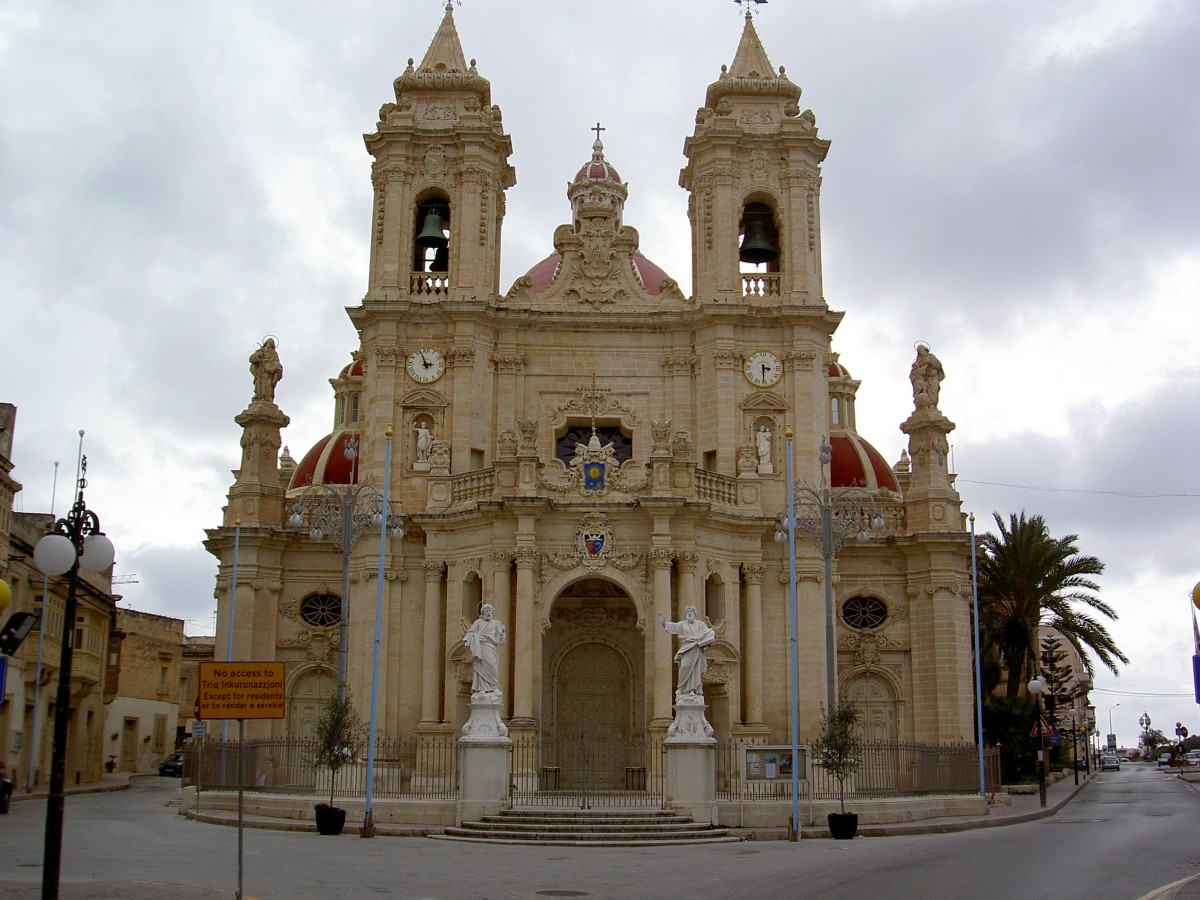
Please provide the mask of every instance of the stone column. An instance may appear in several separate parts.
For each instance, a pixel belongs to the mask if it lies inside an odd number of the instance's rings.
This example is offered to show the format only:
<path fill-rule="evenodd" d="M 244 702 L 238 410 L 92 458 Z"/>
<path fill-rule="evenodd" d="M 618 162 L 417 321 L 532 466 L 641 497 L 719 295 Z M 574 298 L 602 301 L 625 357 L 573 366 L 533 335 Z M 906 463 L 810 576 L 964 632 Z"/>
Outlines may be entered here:
<path fill-rule="evenodd" d="M 445 629 L 442 647 L 447 648 L 456 648 L 460 645 L 465 631 L 464 624 L 462 594 L 461 564 L 454 564 L 454 569 L 447 565 L 447 576 L 445 606 Z M 458 674 L 453 668 L 449 668 L 442 688 L 443 694 L 443 720 L 452 723 L 459 721 L 457 712 L 459 692 Z"/>
<path fill-rule="evenodd" d="M 762 623 L 762 581 L 767 567 L 761 564 L 744 564 L 742 568 L 742 575 L 745 582 L 746 598 L 746 619 L 743 623 L 742 657 L 743 661 L 744 701 L 743 721 L 747 724 L 763 723 L 763 646 Z"/>
<path fill-rule="evenodd" d="M 510 568 L 512 557 L 511 550 L 492 551 L 492 600 L 495 617 L 504 623 L 512 623 L 511 575 Z M 502 711 L 502 715 L 511 716 L 511 678 L 513 658 L 512 643 L 507 643 L 503 649 L 504 662 L 501 666 L 502 683 L 506 678 L 508 684 L 505 707 Z"/>
<path fill-rule="evenodd" d="M 668 619 L 675 620 L 684 618 L 684 610 L 688 604 L 697 607 L 698 617 L 704 618 L 706 614 L 705 599 L 697 587 L 697 568 L 700 556 L 694 552 L 678 552 L 675 557 L 679 567 L 680 576 L 679 580 L 680 588 L 679 609 L 676 615 L 668 614 Z"/>
<path fill-rule="evenodd" d="M 535 634 L 536 626 L 534 612 L 535 578 L 539 560 L 537 548 L 530 546 L 516 547 L 517 580 L 516 612 L 514 634 L 514 695 L 513 724 L 531 728 L 535 723 L 533 712 L 533 701 L 535 650 L 538 644 Z"/>
<path fill-rule="evenodd" d="M 650 642 L 652 646 L 653 704 L 651 727 L 666 728 L 671 721 L 672 669 L 672 658 L 671 635 L 658 626 L 658 615 L 663 615 L 671 620 L 671 567 L 673 556 L 672 550 L 659 548 L 648 551 L 648 563 L 651 568 L 653 588 L 653 620 L 646 625 L 653 635 Z"/>
<path fill-rule="evenodd" d="M 440 562 L 426 562 L 425 567 L 425 596 L 423 630 L 421 725 L 432 725 L 439 723 L 438 702 L 442 672 L 445 664 L 439 648 L 440 634 L 441 584 L 444 565 Z"/>

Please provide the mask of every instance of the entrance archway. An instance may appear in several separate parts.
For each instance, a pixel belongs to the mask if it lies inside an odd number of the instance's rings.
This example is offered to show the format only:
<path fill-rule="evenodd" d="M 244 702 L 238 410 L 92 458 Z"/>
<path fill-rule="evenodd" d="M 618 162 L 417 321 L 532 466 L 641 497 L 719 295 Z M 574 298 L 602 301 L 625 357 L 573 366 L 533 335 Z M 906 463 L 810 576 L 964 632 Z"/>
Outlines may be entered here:
<path fill-rule="evenodd" d="M 291 686 L 288 699 L 288 737 L 295 739 L 308 739 L 314 736 L 325 705 L 338 689 L 336 679 L 332 673 L 320 670 L 314 670 L 299 676 Z"/>
<path fill-rule="evenodd" d="M 632 599 L 618 586 L 597 577 L 574 583 L 557 597 L 550 615 L 551 627 L 544 637 L 543 684 L 543 739 L 553 746 L 561 788 L 616 789 L 626 785 L 626 767 L 642 765 L 639 760 L 630 761 L 633 743 L 644 736 L 645 724 L 644 642 Z"/>

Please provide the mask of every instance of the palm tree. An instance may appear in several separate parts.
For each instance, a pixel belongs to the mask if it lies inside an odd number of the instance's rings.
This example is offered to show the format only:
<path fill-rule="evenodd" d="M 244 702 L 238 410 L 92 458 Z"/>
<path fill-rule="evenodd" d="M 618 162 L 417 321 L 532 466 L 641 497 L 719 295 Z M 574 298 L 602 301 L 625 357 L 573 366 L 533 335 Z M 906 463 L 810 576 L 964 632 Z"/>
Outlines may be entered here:
<path fill-rule="evenodd" d="M 1095 613 L 1116 621 L 1118 615 L 1096 595 L 1100 586 L 1090 577 L 1102 574 L 1105 565 L 1094 556 L 1079 555 L 1076 534 L 1053 539 L 1042 516 L 1029 517 L 1023 512 L 1010 515 L 1007 528 L 999 513 L 993 513 L 1000 534 L 984 534 L 978 575 L 981 606 L 981 629 L 986 643 L 996 651 L 1008 673 L 1007 696 L 1014 699 L 1033 670 L 1039 649 L 1038 625 L 1050 625 L 1077 649 L 1089 675 L 1095 671 L 1089 650 L 1111 671 L 1117 673 L 1117 662 L 1129 663 Z"/>

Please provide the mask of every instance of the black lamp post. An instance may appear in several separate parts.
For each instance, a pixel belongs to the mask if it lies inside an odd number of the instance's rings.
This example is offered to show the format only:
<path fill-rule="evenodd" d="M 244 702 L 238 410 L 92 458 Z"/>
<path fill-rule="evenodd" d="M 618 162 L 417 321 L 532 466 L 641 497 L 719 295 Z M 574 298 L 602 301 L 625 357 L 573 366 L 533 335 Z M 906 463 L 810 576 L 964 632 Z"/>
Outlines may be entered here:
<path fill-rule="evenodd" d="M 67 575 L 67 594 L 63 612 L 61 652 L 54 722 L 50 780 L 45 830 L 42 897 L 46 900 L 58 897 L 62 844 L 65 774 L 71 700 L 71 684 L 76 617 L 78 572 L 81 566 L 90 571 L 101 572 L 113 565 L 114 547 L 101 531 L 98 517 L 84 505 L 83 492 L 86 482 L 86 457 L 82 457 L 75 502 L 67 517 L 56 520 L 50 533 L 39 540 L 34 552 L 34 560 L 39 569 L 49 576 Z"/>
<path fill-rule="evenodd" d="M 1041 711 L 1041 694 L 1044 689 L 1045 684 L 1039 676 L 1034 676 L 1027 685 L 1028 692 L 1034 696 L 1036 708 L 1034 730 L 1038 736 L 1039 748 L 1037 761 L 1040 807 L 1046 807 L 1045 747 L 1045 739 Z"/>
<path fill-rule="evenodd" d="M 1078 786 L 1079 782 L 1078 752 L 1077 748 L 1079 732 L 1078 719 L 1078 710 L 1076 706 L 1072 706 L 1070 710 L 1070 714 L 1072 718 L 1072 756 L 1074 779 L 1074 784 Z"/>

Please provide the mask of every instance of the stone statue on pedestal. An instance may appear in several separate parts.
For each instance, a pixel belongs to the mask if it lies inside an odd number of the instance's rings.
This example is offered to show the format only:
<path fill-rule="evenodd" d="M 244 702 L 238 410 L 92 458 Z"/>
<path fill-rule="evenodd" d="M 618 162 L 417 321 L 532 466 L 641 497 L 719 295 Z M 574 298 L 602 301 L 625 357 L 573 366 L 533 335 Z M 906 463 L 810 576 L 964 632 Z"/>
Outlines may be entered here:
<path fill-rule="evenodd" d="M 703 675 L 707 668 L 707 647 L 716 641 L 716 632 L 703 621 L 698 620 L 696 606 L 688 605 L 685 609 L 686 620 L 670 623 L 663 614 L 659 614 L 660 624 L 667 632 L 678 636 L 680 640 L 679 648 L 674 658 L 680 667 L 676 697 L 703 696 L 702 681 Z"/>
<path fill-rule="evenodd" d="M 473 656 L 473 678 L 472 689 L 473 693 L 500 693 L 499 669 L 499 646 L 505 643 L 506 635 L 504 624 L 493 618 L 494 610 L 492 604 L 484 604 L 481 609 L 481 614 L 472 625 L 463 638 L 463 642 Z"/>

